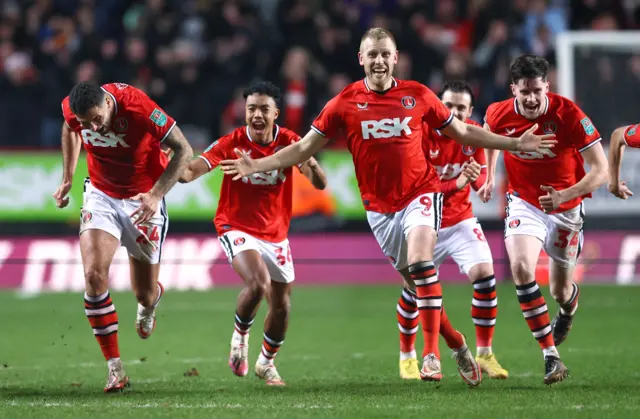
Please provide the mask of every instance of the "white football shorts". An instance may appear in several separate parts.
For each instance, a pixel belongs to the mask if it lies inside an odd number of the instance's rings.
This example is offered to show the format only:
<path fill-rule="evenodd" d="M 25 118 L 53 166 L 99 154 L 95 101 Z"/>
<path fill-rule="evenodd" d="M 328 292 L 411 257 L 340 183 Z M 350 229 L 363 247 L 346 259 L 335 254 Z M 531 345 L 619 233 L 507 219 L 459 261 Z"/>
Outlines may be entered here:
<path fill-rule="evenodd" d="M 295 280 L 294 268 L 291 251 L 288 238 L 278 243 L 274 243 L 259 239 L 249 234 L 237 230 L 233 230 L 222 234 L 219 238 L 225 253 L 230 263 L 237 254 L 243 251 L 250 250 L 256 250 L 262 257 L 266 265 L 272 281 L 284 283 L 289 283 Z"/>
<path fill-rule="evenodd" d="M 86 178 L 84 183 L 83 204 L 81 210 L 80 234 L 91 229 L 98 229 L 107 232 L 117 238 L 126 249 L 131 257 L 152 264 L 156 264 L 160 262 L 162 248 L 168 229 L 169 220 L 164 199 L 162 200 L 156 213 L 148 222 L 138 226 L 134 225 L 130 216 L 140 205 L 139 201 L 128 199 L 117 199 L 109 196 L 92 185 L 89 178 Z"/>
<path fill-rule="evenodd" d="M 492 253 L 485 237 L 481 226 L 478 220 L 474 217 L 462 221 L 452 226 L 440 229 L 434 252 L 434 265 L 439 266 L 447 257 L 451 257 L 458 266 L 461 272 L 468 276 L 470 270 L 475 266 L 482 263 L 493 263 Z"/>
<path fill-rule="evenodd" d="M 584 206 L 582 202 L 576 207 L 564 212 L 555 214 L 548 214 L 527 202 L 511 194 L 507 194 L 507 216 L 505 220 L 505 238 L 514 235 L 525 235 L 537 237 L 543 244 L 543 249 L 547 254 L 558 266 L 568 268 L 576 265 L 583 243 Z"/>
<path fill-rule="evenodd" d="M 401 270 L 409 266 L 407 255 L 408 250 L 407 241 L 408 234 L 416 226 L 428 226 L 438 231 L 440 226 L 442 209 L 443 197 L 442 193 L 426 193 L 414 199 L 406 208 L 394 213 L 380 213 L 367 211 L 367 219 L 373 233 L 380 247 L 395 269 Z"/>

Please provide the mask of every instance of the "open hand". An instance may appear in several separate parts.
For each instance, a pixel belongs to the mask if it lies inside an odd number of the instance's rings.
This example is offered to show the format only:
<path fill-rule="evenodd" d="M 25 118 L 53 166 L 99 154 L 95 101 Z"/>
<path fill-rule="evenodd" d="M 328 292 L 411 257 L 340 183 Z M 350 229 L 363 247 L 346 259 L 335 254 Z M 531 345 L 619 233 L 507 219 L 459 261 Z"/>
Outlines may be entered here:
<path fill-rule="evenodd" d="M 238 158 L 239 159 L 229 160 L 224 160 L 220 162 L 220 166 L 223 172 L 227 175 L 234 175 L 233 180 L 237 180 L 243 177 L 248 176 L 257 172 L 255 168 L 255 161 L 249 157 L 249 155 L 237 149 L 233 149 Z"/>
<path fill-rule="evenodd" d="M 519 137 L 518 142 L 518 151 L 529 152 L 540 152 L 545 149 L 553 148 L 557 142 L 555 139 L 555 134 L 551 134 L 537 135 L 533 133 L 538 129 L 538 124 L 535 124 Z"/>
<path fill-rule="evenodd" d="M 160 198 L 150 192 L 145 193 L 140 193 L 130 199 L 140 201 L 140 206 L 129 216 L 133 221 L 135 225 L 140 225 L 149 221 L 156 213 L 158 209 Z"/>

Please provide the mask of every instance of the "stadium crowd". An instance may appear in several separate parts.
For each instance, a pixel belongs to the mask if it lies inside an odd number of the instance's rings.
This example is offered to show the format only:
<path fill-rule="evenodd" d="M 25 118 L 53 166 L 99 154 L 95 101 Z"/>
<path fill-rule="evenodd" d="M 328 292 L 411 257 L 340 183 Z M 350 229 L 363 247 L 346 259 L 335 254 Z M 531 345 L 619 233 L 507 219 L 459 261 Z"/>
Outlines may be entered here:
<path fill-rule="evenodd" d="M 77 81 L 125 82 L 142 88 L 179 122 L 196 149 L 243 123 L 244 111 L 241 90 L 248 83 L 259 78 L 273 80 L 284 92 L 280 123 L 302 133 L 327 100 L 362 73 L 355 58 L 362 32 L 371 25 L 389 28 L 397 38 L 402 55 L 395 76 L 418 80 L 437 90 L 446 78 L 467 78 L 476 90 L 477 102 L 474 118 L 480 121 L 488 104 L 509 96 L 508 68 L 512 57 L 527 51 L 544 56 L 555 66 L 554 35 L 569 29 L 635 29 L 640 22 L 640 8 L 634 0 L 329 0 L 9 0 L 4 0 L 0 9 L 0 137 L 1 147 L 58 147 L 60 140 L 61 113 L 60 102 Z M 554 70 L 549 77 L 555 87 Z"/>

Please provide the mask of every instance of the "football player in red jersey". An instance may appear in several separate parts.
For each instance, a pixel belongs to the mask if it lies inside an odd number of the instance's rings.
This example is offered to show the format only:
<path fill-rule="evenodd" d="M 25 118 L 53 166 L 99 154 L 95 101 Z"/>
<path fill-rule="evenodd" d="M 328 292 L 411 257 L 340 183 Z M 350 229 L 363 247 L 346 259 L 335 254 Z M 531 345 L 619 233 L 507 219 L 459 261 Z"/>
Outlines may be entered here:
<path fill-rule="evenodd" d="M 131 272 L 131 282 L 138 304 L 136 328 L 140 337 L 147 340 L 156 326 L 155 310 L 165 290 L 158 281 L 160 256 L 168 225 L 168 219 L 164 196 L 173 186 L 188 163 L 192 150 L 175 121 L 145 94 L 137 88 L 120 83 L 113 83 L 100 86 L 90 83 L 79 83 L 61 103 L 65 122 L 62 129 L 63 182 L 53 196 L 59 208 L 64 208 L 69 202 L 68 195 L 82 144 L 86 150 L 89 178 L 85 178 L 80 231 L 80 245 L 85 277 L 85 311 L 108 365 L 109 373 L 104 392 L 120 391 L 129 385 L 129 379 L 124 371 L 118 347 L 118 317 L 108 290 L 108 273 L 115 252 L 121 245 L 127 248 Z M 169 162 L 161 150 L 161 143 L 175 150 L 176 156 Z"/>
<path fill-rule="evenodd" d="M 557 147 L 539 152 L 505 152 L 504 160 L 508 178 L 507 215 L 505 222 L 505 242 L 522 312 L 533 334 L 542 349 L 545 362 L 545 384 L 551 384 L 567 378 L 568 370 L 561 360 L 557 348 L 567 337 L 578 305 L 579 289 L 574 280 L 574 271 L 583 241 L 584 199 L 607 181 L 607 160 L 602 147 L 600 135 L 590 120 L 575 103 L 564 97 L 550 92 L 547 77 L 549 65 L 545 59 L 532 55 L 523 55 L 516 59 L 511 68 L 512 90 L 514 98 L 490 105 L 485 116 L 485 127 L 492 132 L 518 136 L 535 125 L 540 133 L 554 133 L 558 141 Z M 550 293 L 560 306 L 558 313 L 550 324 L 547 306 L 535 279 L 535 271 L 541 248 L 550 256 Z M 489 150 L 487 181 L 481 193 L 485 201 L 490 198 L 498 152 Z M 590 171 L 585 174 L 584 161 L 590 166 Z"/>
<path fill-rule="evenodd" d="M 476 332 L 476 361 L 483 372 L 492 378 L 507 379 L 509 374 L 498 362 L 492 350 L 492 343 L 497 313 L 496 279 L 494 274 L 492 254 L 480 224 L 473 214 L 470 198 L 471 187 L 477 192 L 486 180 L 486 159 L 484 149 L 461 145 L 440 132 L 424 126 L 423 150 L 441 179 L 441 190 L 444 196 L 442 212 L 442 222 L 434 252 L 434 263 L 437 268 L 447 257 L 451 257 L 473 284 L 474 289 L 471 312 Z M 420 379 L 419 366 L 416 358 L 415 341 L 418 328 L 418 309 L 415 298 L 415 291 L 406 283 L 397 305 L 397 317 L 400 334 L 400 376 L 405 379 Z M 443 103 L 461 121 L 479 126 L 471 117 L 473 111 L 474 97 L 471 87 L 464 81 L 446 82 L 439 96 Z"/>
<path fill-rule="evenodd" d="M 421 376 L 423 380 L 438 381 L 442 378 L 438 346 L 442 307 L 442 292 L 433 261 L 433 250 L 441 219 L 442 197 L 437 173 L 424 157 L 422 150 L 423 122 L 442 131 L 446 135 L 468 145 L 525 151 L 540 151 L 554 146 L 553 135 L 533 135 L 534 127 L 517 139 L 496 135 L 457 120 L 432 91 L 422 84 L 413 81 L 397 80 L 391 76 L 398 57 L 395 40 L 389 31 L 381 28 L 371 28 L 362 37 L 358 57 L 366 75 L 365 79 L 349 85 L 338 95 L 329 101 L 314 122 L 312 128 L 302 140 L 268 157 L 255 160 L 239 150 L 235 151 L 238 159 L 221 161 L 222 169 L 236 180 L 251 174 L 289 167 L 307 160 L 327 144 L 330 138 L 344 135 L 354 161 L 356 176 L 369 223 L 376 238 L 384 253 L 406 280 L 415 284 L 420 317 L 425 343 Z M 481 382 L 481 373 L 461 334 L 457 333 L 448 340 L 449 347 L 454 347 L 459 370 L 464 380 L 474 386 Z"/>
<path fill-rule="evenodd" d="M 270 307 L 265 322 L 262 348 L 255 367 L 255 374 L 265 380 L 267 385 L 280 386 L 284 385 L 273 361 L 284 340 L 289 317 L 291 287 L 294 280 L 294 271 L 291 251 L 287 237 L 292 213 L 292 167 L 250 174 L 239 182 L 234 182 L 227 175 L 223 181 L 219 204 L 214 222 L 221 243 L 231 265 L 245 283 L 238 298 L 235 316 L 235 328 L 232 336 L 229 365 L 235 375 L 246 376 L 248 372 L 248 345 L 249 331 L 261 301 L 266 298 Z M 197 158 L 192 160 L 179 180 L 184 183 L 193 181 L 212 170 L 224 159 L 233 158 L 235 148 L 257 158 L 272 155 L 280 149 L 300 140 L 299 134 L 275 124 L 279 111 L 280 90 L 270 82 L 258 82 L 244 91 L 246 125 L 217 140 Z M 326 187 L 326 176 L 316 160 L 312 157 L 299 166 L 299 170 L 320 190 Z"/>
<path fill-rule="evenodd" d="M 609 180 L 608 189 L 610 193 L 619 198 L 625 200 L 633 196 L 633 192 L 628 188 L 625 181 L 620 180 L 620 172 L 624 150 L 627 146 L 633 148 L 640 148 L 640 132 L 638 132 L 639 124 L 618 127 L 611 135 L 610 147 L 608 156 L 609 170 Z"/>

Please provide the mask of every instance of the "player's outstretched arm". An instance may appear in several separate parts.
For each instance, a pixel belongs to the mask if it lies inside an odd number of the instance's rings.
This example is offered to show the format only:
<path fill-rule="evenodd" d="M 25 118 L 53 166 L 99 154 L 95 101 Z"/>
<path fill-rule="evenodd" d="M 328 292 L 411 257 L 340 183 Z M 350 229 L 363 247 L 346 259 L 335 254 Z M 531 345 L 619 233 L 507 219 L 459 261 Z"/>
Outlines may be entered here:
<path fill-rule="evenodd" d="M 221 161 L 220 166 L 224 173 L 228 175 L 234 175 L 233 180 L 237 180 L 241 178 L 255 173 L 259 173 L 291 167 L 297 164 L 307 161 L 327 144 L 328 139 L 314 131 L 310 130 L 301 141 L 292 144 L 269 156 L 255 160 L 238 150 L 235 151 L 239 158 L 234 160 L 225 160 Z"/>
<path fill-rule="evenodd" d="M 587 174 L 576 184 L 566 189 L 558 191 L 548 185 L 541 185 L 541 189 L 547 193 L 547 195 L 539 197 L 539 201 L 542 208 L 545 212 L 550 212 L 556 209 L 563 203 L 591 193 L 607 182 L 607 159 L 600 141 L 586 150 L 582 152 L 584 159 L 590 168 Z"/>
<path fill-rule="evenodd" d="M 185 169 L 180 176 L 178 180 L 179 183 L 188 183 L 193 181 L 197 179 L 203 175 L 209 172 L 209 167 L 207 163 L 204 159 L 199 156 L 190 161 Z"/>
<path fill-rule="evenodd" d="M 81 140 L 77 134 L 72 130 L 66 122 L 64 122 L 62 127 L 61 140 L 63 159 L 63 179 L 61 184 L 53 196 L 56 202 L 56 206 L 59 208 L 63 208 L 67 206 L 69 202 L 67 195 L 71 189 L 74 174 L 76 169 L 80 151 L 81 149 Z"/>
<path fill-rule="evenodd" d="M 150 193 L 159 198 L 163 198 L 175 184 L 183 173 L 189 164 L 189 160 L 193 154 L 192 148 L 178 126 L 175 126 L 163 142 L 164 145 L 170 148 L 173 152 L 173 156 L 165 170 L 151 190 Z"/>
<path fill-rule="evenodd" d="M 495 149 L 512 151 L 539 152 L 544 149 L 552 148 L 557 142 L 554 134 L 542 135 L 533 134 L 538 127 L 536 123 L 519 138 L 512 138 L 498 135 L 479 127 L 465 123 L 454 118 L 451 123 L 441 131 L 446 135 L 460 143 L 488 149 Z"/>
<path fill-rule="evenodd" d="M 629 189 L 624 181 L 620 180 L 620 172 L 624 151 L 626 147 L 626 143 L 624 139 L 624 133 L 627 127 L 628 126 L 622 126 L 613 131 L 611 136 L 608 159 L 608 191 L 620 199 L 626 199 L 634 195 Z"/>
<path fill-rule="evenodd" d="M 325 172 L 314 157 L 312 157 L 300 166 L 300 170 L 305 176 L 313 185 L 317 189 L 322 190 L 326 188 L 327 184 L 327 180 Z"/>

